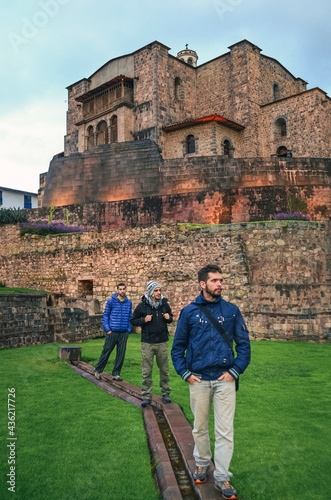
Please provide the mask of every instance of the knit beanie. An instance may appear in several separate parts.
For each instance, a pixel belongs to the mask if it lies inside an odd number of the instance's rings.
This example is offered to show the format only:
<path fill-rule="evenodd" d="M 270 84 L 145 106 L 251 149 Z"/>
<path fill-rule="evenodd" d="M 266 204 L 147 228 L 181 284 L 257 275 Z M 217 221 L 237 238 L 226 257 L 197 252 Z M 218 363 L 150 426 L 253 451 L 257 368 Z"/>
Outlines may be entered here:
<path fill-rule="evenodd" d="M 147 285 L 147 294 L 150 298 L 153 295 L 155 288 L 160 287 L 161 289 L 161 285 L 155 281 L 151 280 Z"/>

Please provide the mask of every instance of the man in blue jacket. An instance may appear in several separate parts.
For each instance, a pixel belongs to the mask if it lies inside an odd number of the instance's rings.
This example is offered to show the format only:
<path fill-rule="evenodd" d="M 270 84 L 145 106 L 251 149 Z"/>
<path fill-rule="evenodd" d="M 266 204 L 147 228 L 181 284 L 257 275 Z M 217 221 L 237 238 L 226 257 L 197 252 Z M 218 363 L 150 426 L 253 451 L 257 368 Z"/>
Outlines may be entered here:
<path fill-rule="evenodd" d="M 94 375 L 99 380 L 103 371 L 108 361 L 110 355 L 116 346 L 116 356 L 113 370 L 112 372 L 113 380 L 122 381 L 120 374 L 123 365 L 128 337 L 131 330 L 131 326 L 130 321 L 132 313 L 132 302 L 126 297 L 126 285 L 120 282 L 117 286 L 117 293 L 114 293 L 111 298 L 107 301 L 103 316 L 102 323 L 106 335 L 103 350 L 99 360 L 95 367 Z"/>
<path fill-rule="evenodd" d="M 238 307 L 221 298 L 222 282 L 222 271 L 218 266 L 209 265 L 198 271 L 198 280 L 203 292 L 195 300 L 181 310 L 171 353 L 174 366 L 178 374 L 190 384 L 190 403 L 194 418 L 193 438 L 195 443 L 194 454 L 196 469 L 193 476 L 196 483 L 205 483 L 212 455 L 210 447 L 208 424 L 212 399 L 214 408 L 215 432 L 215 449 L 214 454 L 215 470 L 214 474 L 215 488 L 222 492 L 224 498 L 237 499 L 237 493 L 229 481 L 231 474 L 229 468 L 233 452 L 233 425 L 236 395 L 235 382 L 244 371 L 250 362 L 250 342 L 247 328 Z M 231 345 L 235 340 L 237 357 L 234 359 L 233 353 L 219 331 L 213 325 L 204 312 L 204 307 L 221 324 Z"/>

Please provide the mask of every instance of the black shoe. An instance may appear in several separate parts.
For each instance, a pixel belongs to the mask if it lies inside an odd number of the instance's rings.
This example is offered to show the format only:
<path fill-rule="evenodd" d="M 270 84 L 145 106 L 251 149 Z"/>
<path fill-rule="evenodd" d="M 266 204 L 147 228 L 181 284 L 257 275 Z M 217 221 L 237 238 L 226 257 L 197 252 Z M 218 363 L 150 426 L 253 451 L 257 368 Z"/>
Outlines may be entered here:
<path fill-rule="evenodd" d="M 147 399 L 143 399 L 141 405 L 141 406 L 146 407 L 151 405 L 151 400 Z"/>
<path fill-rule="evenodd" d="M 233 486 L 231 485 L 229 481 L 216 481 L 215 484 L 215 489 L 221 492 L 222 492 L 223 498 L 226 499 L 231 500 L 235 500 L 239 497 L 237 497 L 237 492 Z"/>
<path fill-rule="evenodd" d="M 123 381 L 123 379 L 119 376 L 121 375 L 115 375 L 111 378 L 114 380 L 119 381 Z"/>
<path fill-rule="evenodd" d="M 167 394 L 166 394 L 162 396 L 162 399 L 164 403 L 171 403 L 172 401 L 169 395 Z"/>

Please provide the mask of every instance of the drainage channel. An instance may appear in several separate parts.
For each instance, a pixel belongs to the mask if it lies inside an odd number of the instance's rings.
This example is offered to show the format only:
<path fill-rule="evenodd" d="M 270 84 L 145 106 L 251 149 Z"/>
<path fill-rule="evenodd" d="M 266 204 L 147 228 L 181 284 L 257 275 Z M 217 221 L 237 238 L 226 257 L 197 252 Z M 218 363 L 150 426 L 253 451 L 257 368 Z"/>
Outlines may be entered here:
<path fill-rule="evenodd" d="M 153 410 L 170 460 L 183 500 L 198 500 L 199 498 L 192 486 L 189 476 L 187 472 L 182 458 L 178 448 L 177 444 L 162 410 L 153 406 Z"/>
<path fill-rule="evenodd" d="M 171 480 L 164 483 L 166 471 L 172 469 L 173 485 L 177 483 L 177 487 L 178 494 L 171 493 L 175 496 L 167 496 L 164 498 L 178 498 L 179 493 L 183 500 L 197 500 L 202 499 L 206 496 L 195 490 L 190 475 L 185 466 L 185 462 L 176 441 L 176 439 L 172 431 L 162 408 L 163 405 L 161 397 L 153 395 L 153 402 L 149 409 L 152 410 L 153 419 L 145 421 L 147 417 L 146 408 L 144 412 L 145 425 L 147 424 L 147 432 L 150 428 L 149 438 L 156 439 L 155 433 L 152 429 L 154 424 L 159 431 L 160 438 L 160 444 L 163 439 L 164 452 L 168 457 L 168 470 L 165 463 L 161 473 L 161 480 L 164 489 L 171 488 Z M 125 381 L 119 382 L 112 380 L 112 376 L 104 372 L 101 380 L 97 380 L 94 376 L 92 366 L 84 362 L 80 361 L 81 362 L 69 364 L 71 368 L 82 376 L 112 395 L 127 401 L 136 406 L 141 407 L 141 389 Z M 158 451 L 159 456 L 163 456 L 159 446 L 155 440 L 152 444 Z"/>

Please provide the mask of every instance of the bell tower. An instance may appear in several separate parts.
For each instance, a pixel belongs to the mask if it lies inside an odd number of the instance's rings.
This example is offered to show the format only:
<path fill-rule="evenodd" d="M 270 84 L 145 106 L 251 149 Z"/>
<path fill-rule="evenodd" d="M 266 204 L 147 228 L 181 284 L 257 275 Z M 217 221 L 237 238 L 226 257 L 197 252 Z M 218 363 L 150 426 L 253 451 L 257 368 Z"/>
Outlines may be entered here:
<path fill-rule="evenodd" d="M 186 48 L 177 53 L 177 58 L 194 67 L 198 66 L 197 65 L 198 56 L 196 52 L 195 51 L 188 48 L 188 44 L 186 44 Z"/>

